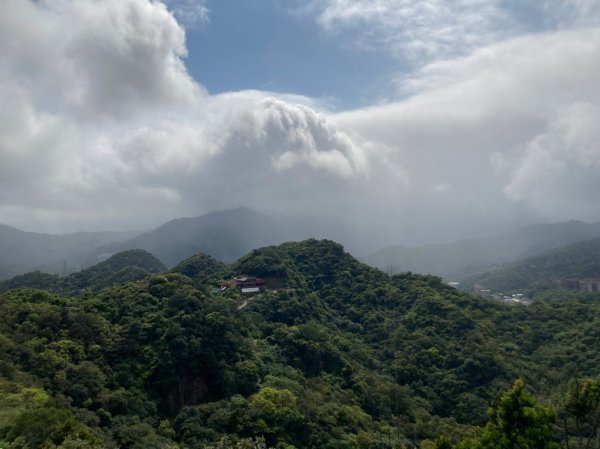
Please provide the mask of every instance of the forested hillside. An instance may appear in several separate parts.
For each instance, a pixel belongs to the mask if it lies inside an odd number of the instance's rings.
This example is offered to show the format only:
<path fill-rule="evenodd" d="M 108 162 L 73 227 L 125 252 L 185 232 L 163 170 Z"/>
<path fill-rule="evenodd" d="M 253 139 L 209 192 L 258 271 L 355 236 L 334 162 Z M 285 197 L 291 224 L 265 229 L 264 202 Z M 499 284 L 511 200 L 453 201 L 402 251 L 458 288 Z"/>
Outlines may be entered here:
<path fill-rule="evenodd" d="M 468 278 L 464 284 L 468 286 L 479 284 L 493 290 L 507 292 L 545 289 L 557 286 L 554 281 L 567 278 L 600 278 L 600 238 L 580 242 L 559 248 L 534 257 L 528 258 L 503 266 L 496 270 Z"/>
<path fill-rule="evenodd" d="M 42 289 L 54 293 L 66 295 L 76 295 L 85 290 L 98 291 L 119 284 L 143 279 L 166 270 L 165 266 L 151 254 L 143 250 L 132 250 L 115 254 L 106 260 L 81 271 L 62 277 L 56 275 L 39 272 L 26 273 L 0 283 L 0 292 L 20 287 L 28 287 Z"/>
<path fill-rule="evenodd" d="M 532 225 L 506 233 L 486 238 L 470 239 L 447 244 L 436 244 L 414 247 L 391 246 L 362 257 L 363 262 L 387 271 L 391 270 L 396 273 L 406 271 L 438 275 L 450 280 L 458 280 L 474 273 L 478 273 L 496 265 L 530 257 L 562 246 L 589 239 L 600 237 L 600 223 L 586 223 L 577 221 L 558 223 Z"/>
<path fill-rule="evenodd" d="M 511 306 L 471 297 L 445 285 L 436 277 L 401 274 L 390 277 L 357 261 L 334 242 L 311 240 L 255 250 L 229 266 L 201 254 L 183 262 L 171 271 L 70 299 L 40 290 L 21 287 L 0 294 L 0 448 L 261 448 L 323 448 L 478 447 L 553 447 L 576 430 L 562 431 L 553 414 L 571 419 L 562 401 L 569 382 L 576 378 L 598 378 L 600 362 L 600 304 L 578 302 Z M 214 297 L 210 292 L 219 282 L 241 273 L 266 278 L 268 289 L 241 307 L 244 299 L 234 290 Z M 512 404 L 518 430 L 507 435 L 498 420 Z M 539 445 L 493 445 L 505 437 L 525 444 L 535 440 Z M 500 402 L 487 414 L 488 407 L 506 391 Z"/>
<path fill-rule="evenodd" d="M 62 235 L 55 235 L 21 231 L 12 227 L 0 224 L 0 281 L 17 275 L 36 270 L 40 270 L 48 273 L 61 274 L 66 269 L 67 273 L 71 273 L 79 267 L 86 267 L 98 261 L 94 253 L 97 248 L 113 243 L 123 242 L 136 236 L 140 232 L 85 232 Z"/>

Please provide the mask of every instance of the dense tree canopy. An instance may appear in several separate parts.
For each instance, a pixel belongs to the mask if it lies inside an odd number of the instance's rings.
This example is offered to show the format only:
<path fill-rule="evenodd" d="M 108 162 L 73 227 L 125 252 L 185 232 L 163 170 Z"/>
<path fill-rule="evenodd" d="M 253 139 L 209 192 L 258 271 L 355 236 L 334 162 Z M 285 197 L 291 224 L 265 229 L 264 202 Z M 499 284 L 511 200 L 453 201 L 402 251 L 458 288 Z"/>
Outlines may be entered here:
<path fill-rule="evenodd" d="M 338 448 L 463 447 L 470 442 L 484 448 L 525 447 L 551 449 L 561 440 L 594 437 L 593 418 L 597 417 L 596 386 L 565 395 L 574 378 L 597 379 L 600 362 L 600 305 L 575 301 L 520 307 L 473 298 L 443 284 L 438 278 L 407 273 L 390 277 L 357 261 L 332 242 L 311 240 L 255 250 L 230 266 L 200 255 L 168 272 L 70 298 L 30 287 L 0 293 L 0 447 L 23 448 L 263 448 Z M 266 277 L 269 290 L 247 301 L 234 289 L 223 295 L 212 295 L 212 287 L 238 274 Z"/>

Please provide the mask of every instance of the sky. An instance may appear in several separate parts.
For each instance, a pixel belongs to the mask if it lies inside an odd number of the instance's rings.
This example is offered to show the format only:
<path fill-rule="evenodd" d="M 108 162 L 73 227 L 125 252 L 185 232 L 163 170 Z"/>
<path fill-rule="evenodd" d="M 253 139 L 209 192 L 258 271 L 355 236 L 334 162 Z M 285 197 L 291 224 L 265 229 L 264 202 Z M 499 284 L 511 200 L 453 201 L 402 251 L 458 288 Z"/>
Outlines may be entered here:
<path fill-rule="evenodd" d="M 389 243 L 417 244 L 491 234 L 529 223 L 600 219 L 600 0 L 195 0 L 2 0 L 0 8 L 0 222 L 26 230 L 61 233 L 82 230 L 151 228 L 173 218 L 244 206 L 268 213 L 336 217 Z"/>

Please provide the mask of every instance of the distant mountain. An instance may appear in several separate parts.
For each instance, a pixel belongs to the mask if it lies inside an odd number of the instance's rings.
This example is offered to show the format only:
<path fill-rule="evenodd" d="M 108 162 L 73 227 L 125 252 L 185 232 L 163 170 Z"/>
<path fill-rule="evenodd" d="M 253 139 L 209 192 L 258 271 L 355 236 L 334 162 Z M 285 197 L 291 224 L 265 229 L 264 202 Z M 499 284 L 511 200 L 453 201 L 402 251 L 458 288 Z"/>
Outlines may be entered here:
<path fill-rule="evenodd" d="M 340 221 L 321 219 L 317 221 L 305 218 L 277 216 L 260 213 L 246 208 L 240 208 L 231 210 L 216 212 L 193 218 L 182 218 L 170 221 L 156 229 L 124 242 L 107 245 L 99 249 L 99 252 L 112 253 L 129 249 L 140 248 L 152 253 L 168 266 L 173 266 L 196 253 L 204 253 L 226 263 L 234 261 L 254 248 L 276 244 L 292 240 L 302 240 L 313 237 L 318 238 L 329 238 L 333 235 L 343 241 L 352 240 L 351 235 Z"/>
<path fill-rule="evenodd" d="M 4 225 L 0 225 L 0 280 L 35 271 L 53 274 L 69 274 L 92 265 L 116 253 L 134 249 L 143 249 L 157 256 L 162 262 L 171 267 L 196 253 L 204 253 L 224 262 L 232 262 L 254 248 L 276 244 L 291 240 L 302 240 L 313 237 L 320 238 L 335 238 L 351 246 L 356 239 L 340 220 L 323 218 L 287 217 L 264 214 L 245 208 L 211 213 L 199 217 L 174 219 L 149 232 L 97 232 L 56 235 L 26 232 Z"/>
<path fill-rule="evenodd" d="M 166 267 L 150 253 L 142 250 L 132 250 L 113 255 L 107 260 L 99 263 L 79 272 L 71 274 L 62 278 L 57 275 L 44 273 L 38 271 L 17 276 L 9 280 L 0 282 L 0 291 L 6 291 L 14 288 L 25 287 L 44 289 L 56 293 L 67 295 L 74 295 L 85 289 L 96 291 L 119 284 L 143 279 L 151 275 L 165 271 Z"/>
<path fill-rule="evenodd" d="M 139 232 L 86 232 L 63 235 L 55 235 L 21 231 L 9 226 L 0 224 L 0 280 L 9 278 L 16 275 L 37 270 L 57 274 L 61 274 L 65 268 L 65 261 L 67 273 L 76 271 L 77 269 L 91 265 L 99 260 L 93 253 L 96 248 L 112 243 L 125 241 L 139 234 Z"/>
<path fill-rule="evenodd" d="M 566 278 L 579 278 L 600 277 L 600 238 L 596 238 L 558 248 L 542 254 L 505 265 L 498 269 L 468 278 L 465 283 L 465 287 L 478 284 L 497 292 L 512 292 L 525 289 L 536 284 L 550 283 L 555 280 Z"/>
<path fill-rule="evenodd" d="M 535 255 L 568 244 L 600 236 L 600 222 L 590 224 L 578 221 L 571 221 L 555 224 L 541 224 L 524 227 L 517 230 L 488 238 L 464 240 L 448 244 L 439 244 L 408 248 L 400 246 L 388 247 L 363 257 L 364 263 L 386 270 L 397 272 L 411 271 L 417 273 L 425 273 L 434 274 L 449 279 L 459 279 L 474 273 L 480 272 L 496 265 Z"/>

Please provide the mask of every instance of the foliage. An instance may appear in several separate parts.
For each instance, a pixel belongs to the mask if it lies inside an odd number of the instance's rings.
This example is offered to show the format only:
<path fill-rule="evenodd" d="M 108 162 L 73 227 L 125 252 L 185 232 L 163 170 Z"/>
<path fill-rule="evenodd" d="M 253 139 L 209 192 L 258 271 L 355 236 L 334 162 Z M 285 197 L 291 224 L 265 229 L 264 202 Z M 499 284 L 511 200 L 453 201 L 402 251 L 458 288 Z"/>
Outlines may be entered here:
<path fill-rule="evenodd" d="M 5 291 L 16 288 L 25 287 L 44 289 L 58 294 L 69 295 L 80 294 L 85 288 L 95 292 L 108 287 L 129 282 L 143 279 L 149 276 L 166 270 L 165 266 L 157 259 L 148 252 L 141 250 L 130 250 L 113 255 L 108 259 L 84 270 L 69 275 L 63 278 L 55 275 L 38 272 L 28 273 L 0 283 L 0 291 Z"/>
<path fill-rule="evenodd" d="M 565 447 L 583 449 L 600 447 L 598 439 L 598 432 L 600 424 L 600 383 L 592 379 L 586 379 L 582 382 L 577 378 L 570 383 L 564 402 L 562 403 L 560 421 L 564 434 Z"/>
<path fill-rule="evenodd" d="M 553 427 L 554 415 L 551 409 L 536 405 L 531 397 L 524 389 L 524 384 L 522 380 L 517 380 L 511 389 L 502 395 L 498 404 L 489 410 L 489 420 L 479 439 L 475 441 L 467 441 L 460 444 L 458 448 L 503 449 L 558 449 L 558 444 L 553 439 Z"/>
<path fill-rule="evenodd" d="M 476 284 L 480 284 L 497 292 L 508 292 L 521 291 L 527 289 L 534 290 L 529 292 L 535 294 L 539 290 L 545 290 L 552 285 L 554 280 L 571 277 L 576 278 L 600 277 L 600 238 L 595 238 L 556 249 L 542 254 L 505 265 L 498 269 L 471 277 L 463 283 L 468 286 Z"/>
<path fill-rule="evenodd" d="M 552 434 L 552 414 L 547 406 L 554 405 L 560 424 L 567 415 L 568 438 L 592 438 L 594 425 L 584 424 L 578 434 L 574 419 L 592 423 L 595 388 L 587 387 L 563 402 L 560 394 L 574 377 L 597 378 L 600 361 L 600 305 L 592 302 L 559 302 L 515 308 L 469 296 L 443 284 L 439 278 L 406 273 L 390 277 L 355 260 L 334 242 L 310 240 L 256 250 L 228 267 L 198 255 L 171 271 L 73 298 L 29 288 L 13 289 L 0 295 L 0 447 L 214 448 L 335 448 L 446 447 L 462 440 L 484 425 L 479 435 L 470 438 L 482 447 L 501 447 L 533 440 L 532 447 L 552 448 L 558 434 Z M 266 277 L 269 285 L 276 286 L 240 308 L 240 298 L 210 295 L 214 282 L 241 273 Z M 487 414 L 489 404 L 519 376 L 532 388 L 528 393 L 518 381 Z M 535 404 L 533 395 L 547 400 L 545 408 Z M 43 431 L 35 427 L 36 422 L 45 423 Z"/>

